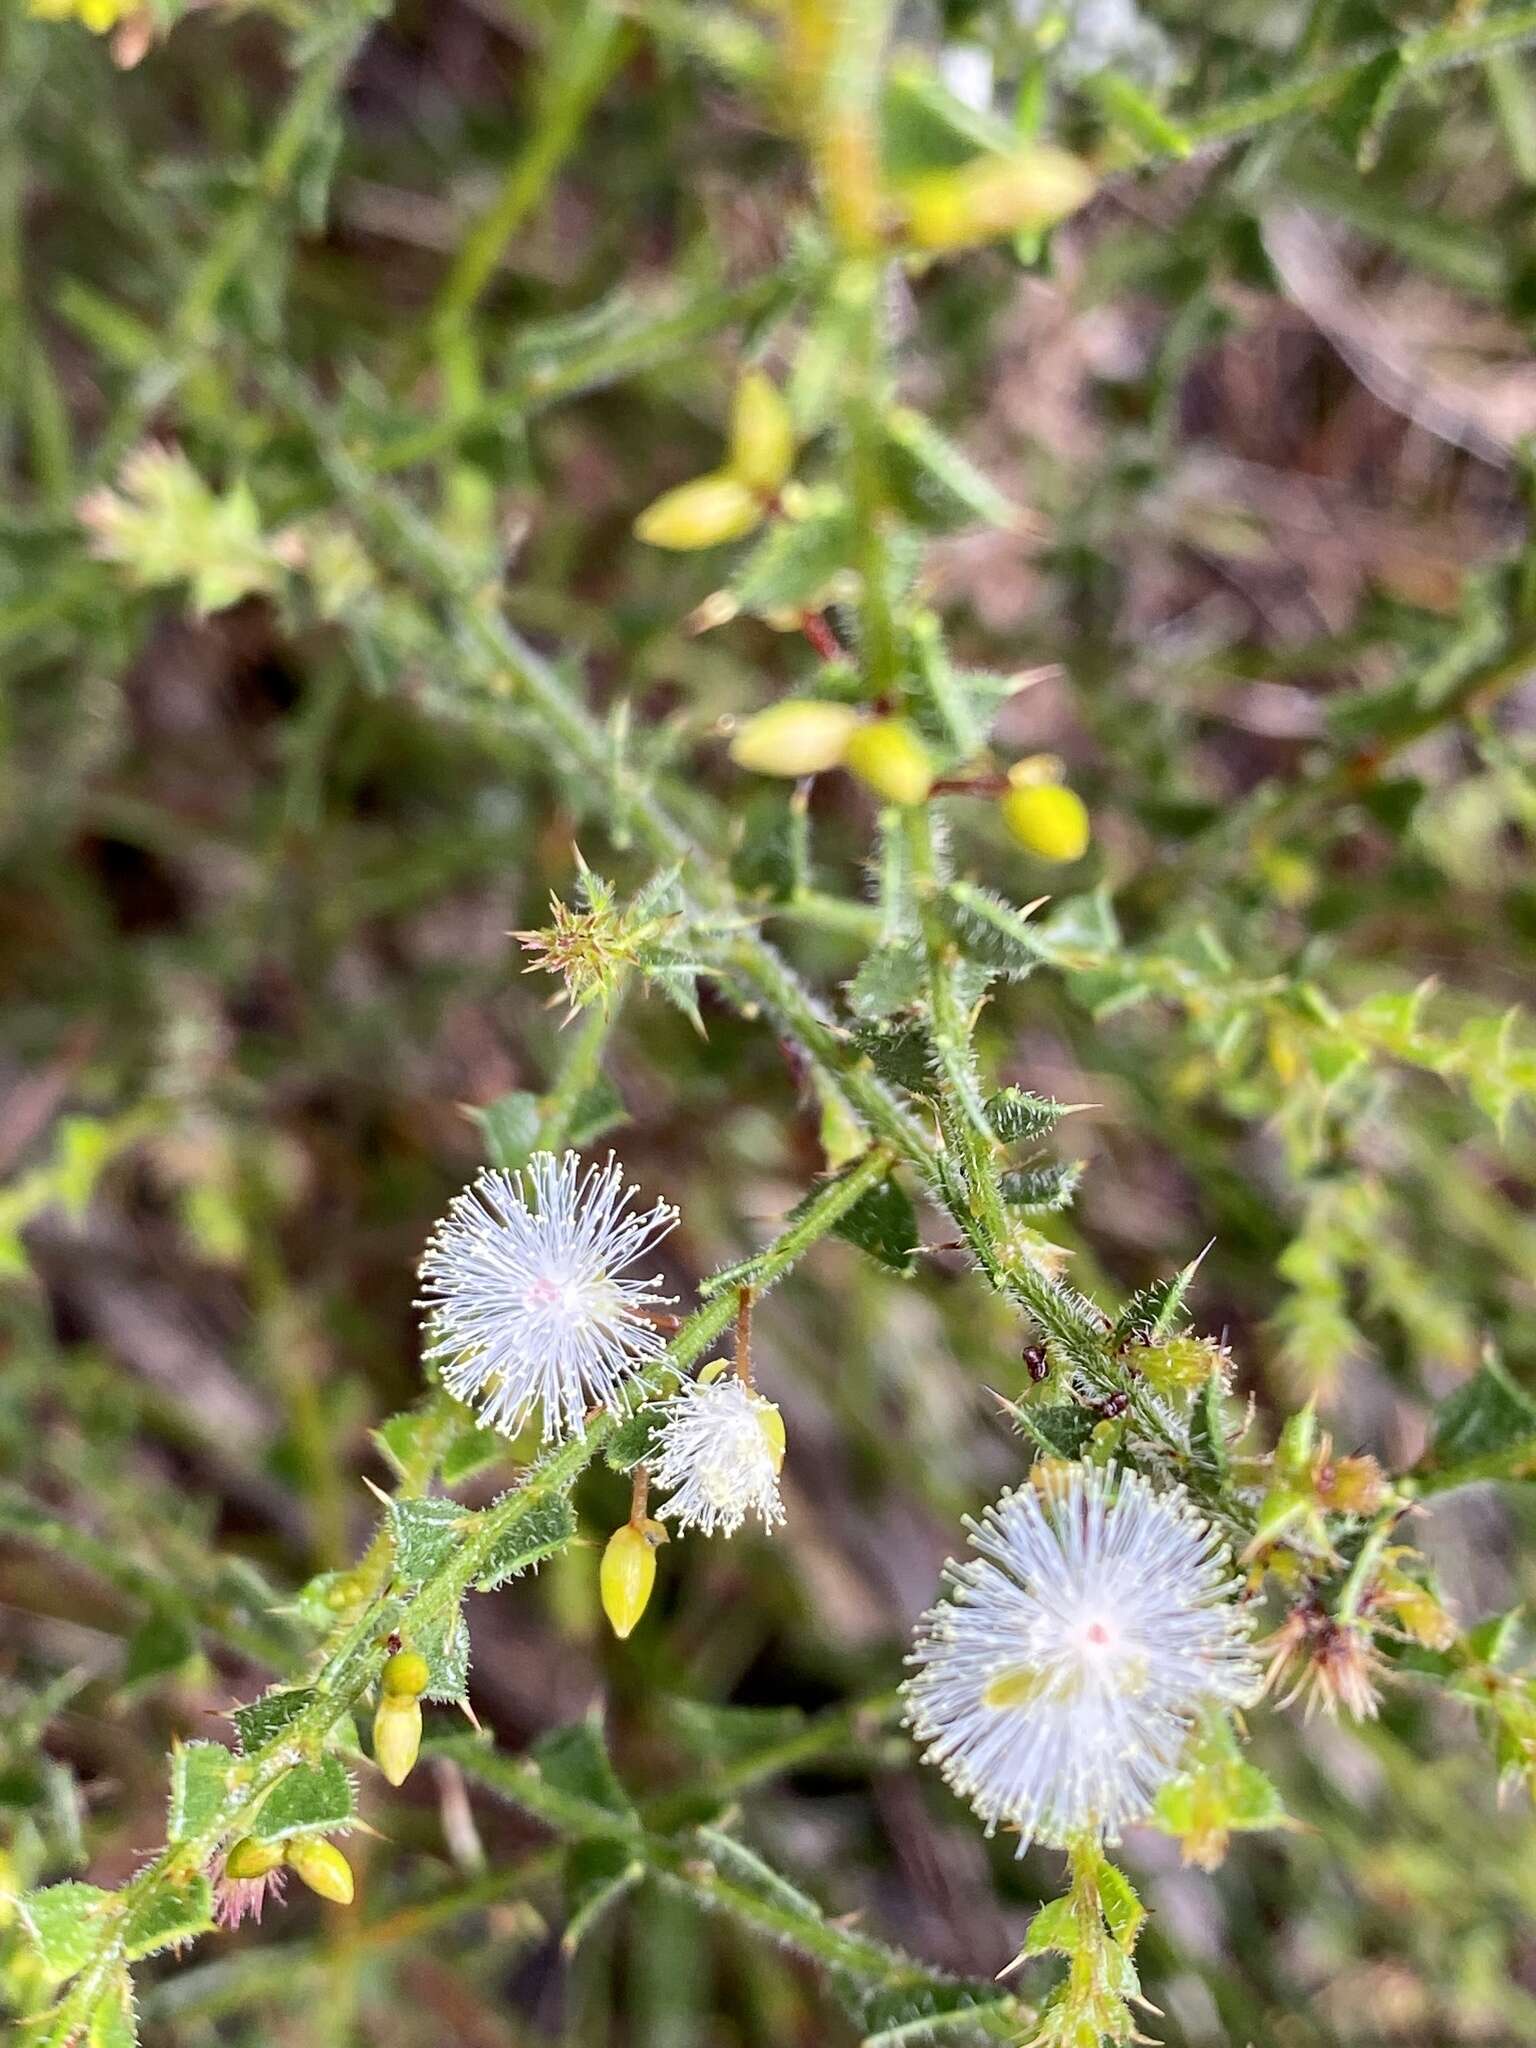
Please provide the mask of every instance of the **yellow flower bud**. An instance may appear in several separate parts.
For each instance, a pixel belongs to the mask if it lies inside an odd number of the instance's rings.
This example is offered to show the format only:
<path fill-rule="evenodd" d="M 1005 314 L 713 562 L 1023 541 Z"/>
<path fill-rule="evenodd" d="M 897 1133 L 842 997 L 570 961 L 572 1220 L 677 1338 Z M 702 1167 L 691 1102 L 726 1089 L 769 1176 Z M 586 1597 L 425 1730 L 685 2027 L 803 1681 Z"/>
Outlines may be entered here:
<path fill-rule="evenodd" d="M 849 738 L 844 753 L 844 765 L 871 789 L 891 803 L 907 806 L 925 801 L 934 780 L 934 767 L 924 743 L 909 721 L 886 717 L 859 726 Z"/>
<path fill-rule="evenodd" d="M 1083 205 L 1094 190 L 1094 177 L 1084 161 L 1050 145 L 1035 145 L 1007 155 L 981 156 L 952 169 L 933 172 L 911 182 L 902 192 L 908 239 L 921 250 L 944 251 L 972 246 L 1024 230 L 1037 231 L 1053 225 Z"/>
<path fill-rule="evenodd" d="M 606 1546 L 600 1568 L 600 1592 L 603 1609 L 619 1639 L 626 1639 L 645 1611 L 656 1579 L 655 1549 L 668 1538 L 665 1528 L 650 1518 L 625 1525 L 613 1533 Z"/>
<path fill-rule="evenodd" d="M 1405 1630 L 1419 1643 L 1431 1649 L 1447 1649 L 1456 1639 L 1455 1623 L 1430 1590 L 1394 1567 L 1383 1572 L 1378 1583 L 1379 1596 Z"/>
<path fill-rule="evenodd" d="M 794 778 L 834 768 L 842 762 L 846 748 L 859 720 L 851 706 L 810 699 L 791 699 L 774 705 L 746 720 L 731 743 L 730 756 L 737 765 L 759 773 Z"/>
<path fill-rule="evenodd" d="M 753 369 L 743 374 L 734 394 L 729 437 L 729 473 L 761 496 L 772 497 L 788 477 L 795 453 L 793 425 L 788 407 L 778 389 L 762 371 Z"/>
<path fill-rule="evenodd" d="M 1074 1484 L 1074 1467 L 1071 1461 L 1054 1457 L 1041 1457 L 1035 1459 L 1029 1470 L 1029 1480 L 1045 1501 L 1054 1503 L 1064 1498 Z"/>
<path fill-rule="evenodd" d="M 376 1711 L 373 1724 L 373 1759 L 391 1786 L 401 1786 L 412 1771 L 419 1755 L 423 1721 L 419 1698 L 385 1692 Z"/>
<path fill-rule="evenodd" d="M 1064 785 L 1042 784 L 1010 788 L 1000 800 L 1000 808 L 1007 831 L 1021 846 L 1041 859 L 1055 863 L 1070 863 L 1082 858 L 1090 842 L 1090 823 L 1087 809 L 1077 793 Z"/>
<path fill-rule="evenodd" d="M 263 1842 L 246 1835 L 235 1842 L 225 1856 L 224 1875 L 231 1880 L 243 1881 L 263 1878 L 283 1861 L 284 1853 L 281 1845 Z"/>
<path fill-rule="evenodd" d="M 1365 1454 L 1333 1459 L 1329 1444 L 1313 1469 L 1312 1480 L 1317 1497 L 1323 1506 L 1335 1512 L 1366 1516 L 1376 1513 L 1385 1502 L 1387 1491 L 1386 1477 L 1375 1457 Z"/>
<path fill-rule="evenodd" d="M 683 551 L 710 548 L 742 537 L 759 524 L 764 512 L 759 496 L 738 477 L 724 472 L 715 472 L 683 484 L 663 494 L 641 513 L 634 523 L 635 536 L 643 542 L 666 549 Z"/>
<path fill-rule="evenodd" d="M 61 21 L 74 17 L 94 34 L 105 35 L 115 27 L 121 19 L 133 11 L 138 0 L 29 0 L 28 11 L 34 18 L 50 21 Z"/>
<path fill-rule="evenodd" d="M 386 1660 L 381 1673 L 381 1687 L 385 1696 L 393 1696 L 408 1700 L 418 1698 L 426 1689 L 430 1681 L 430 1672 L 427 1660 L 417 1652 L 401 1650 L 395 1652 Z"/>
<path fill-rule="evenodd" d="M 325 1605 L 332 1611 L 341 1612 L 360 1603 L 366 1595 L 366 1585 L 361 1574 L 354 1572 L 338 1574 L 327 1589 L 324 1596 Z"/>
<path fill-rule="evenodd" d="M 334 1844 L 320 1837 L 300 1837 L 289 1841 L 284 1848 L 283 1859 L 306 1886 L 328 1901 L 341 1905 L 351 1904 L 354 1896 L 353 1874 L 347 1860 Z"/>
<path fill-rule="evenodd" d="M 782 1469 L 787 1445 L 785 1426 L 781 1412 L 775 1404 L 759 1398 L 756 1419 L 761 1432 L 769 1447 L 776 1474 Z"/>
<path fill-rule="evenodd" d="M 1016 760 L 1007 768 L 1007 780 L 1011 787 L 1020 787 L 1060 783 L 1064 780 L 1065 767 L 1061 758 L 1055 754 L 1040 752 Z"/>

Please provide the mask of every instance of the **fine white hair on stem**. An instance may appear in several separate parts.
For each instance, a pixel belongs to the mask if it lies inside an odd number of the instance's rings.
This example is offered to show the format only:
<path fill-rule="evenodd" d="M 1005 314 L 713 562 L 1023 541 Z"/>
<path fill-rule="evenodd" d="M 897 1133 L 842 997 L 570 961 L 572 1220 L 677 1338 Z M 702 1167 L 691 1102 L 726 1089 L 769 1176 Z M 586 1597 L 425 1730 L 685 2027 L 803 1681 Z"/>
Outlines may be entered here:
<path fill-rule="evenodd" d="M 428 1320 L 426 1358 L 439 1362 L 443 1383 L 459 1399 L 478 1403 L 483 1422 L 513 1436 L 538 1408 L 545 1441 L 580 1433 L 589 1408 L 622 1409 L 632 1374 L 662 1355 L 665 1340 L 645 1311 L 675 1299 L 655 1291 L 662 1277 L 635 1278 L 625 1271 L 674 1227 L 679 1211 L 662 1200 L 643 1213 L 630 1207 L 636 1194 L 613 1155 L 584 1171 L 575 1151 L 536 1152 L 520 1172 L 487 1169 L 453 1201 L 430 1239 L 419 1270 Z"/>
<path fill-rule="evenodd" d="M 681 1531 L 698 1526 L 707 1536 L 719 1529 L 729 1537 L 751 1513 L 759 1515 L 766 1530 L 784 1519 L 778 1483 L 785 1443 L 778 1409 L 732 1374 L 710 1380 L 687 1380 L 666 1405 L 650 1463 L 651 1477 L 659 1489 L 672 1495 L 658 1513 L 662 1519 L 676 1518 Z"/>
<path fill-rule="evenodd" d="M 1079 1464 L 1040 1469 L 1039 1480 L 1003 1495 L 970 1529 L 975 1557 L 947 1569 L 951 1596 L 922 1617 L 911 1658 L 917 1674 L 905 1683 L 906 1717 L 925 1753 L 993 1831 L 1000 1824 L 1018 1828 L 1021 1850 L 1033 1838 L 1059 1847 L 1086 1835 L 1114 1842 L 1125 1825 L 1147 1815 L 1161 1786 L 1177 1771 L 1188 1736 L 1202 1708 L 1245 1703 L 1258 1693 L 1259 1669 L 1249 1645 L 1252 1618 L 1233 1598 L 1239 1584 L 1222 1538 L 1179 1488 L 1158 1493 L 1135 1471 Z"/>

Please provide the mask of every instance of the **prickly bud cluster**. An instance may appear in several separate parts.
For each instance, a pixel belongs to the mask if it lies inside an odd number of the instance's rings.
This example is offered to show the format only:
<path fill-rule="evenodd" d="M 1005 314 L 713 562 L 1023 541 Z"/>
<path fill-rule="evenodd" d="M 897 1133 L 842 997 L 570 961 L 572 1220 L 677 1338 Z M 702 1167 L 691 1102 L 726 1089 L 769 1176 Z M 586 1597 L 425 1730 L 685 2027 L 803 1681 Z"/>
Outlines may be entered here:
<path fill-rule="evenodd" d="M 1326 1515 L 1373 1516 L 1391 1501 L 1391 1490 L 1377 1461 L 1367 1453 L 1335 1458 L 1331 1436 L 1317 1433 L 1315 1411 L 1310 1403 L 1286 1422 L 1276 1449 L 1270 1483 L 1257 1512 L 1254 1535 L 1244 1556 L 1253 1558 L 1283 1538 L 1290 1545 L 1325 1558 L 1333 1551 Z"/>

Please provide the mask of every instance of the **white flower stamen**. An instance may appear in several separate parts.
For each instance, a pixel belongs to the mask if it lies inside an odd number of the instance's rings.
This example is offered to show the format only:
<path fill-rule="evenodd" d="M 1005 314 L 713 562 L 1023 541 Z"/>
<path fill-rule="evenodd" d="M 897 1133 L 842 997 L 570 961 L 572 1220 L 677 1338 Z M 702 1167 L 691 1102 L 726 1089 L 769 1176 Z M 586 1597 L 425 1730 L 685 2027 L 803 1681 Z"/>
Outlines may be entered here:
<path fill-rule="evenodd" d="M 544 1440 L 579 1434 L 590 1407 L 622 1410 L 630 1377 L 662 1353 L 665 1339 L 643 1311 L 674 1299 L 655 1291 L 662 1276 L 624 1277 L 624 1270 L 674 1227 L 679 1211 L 664 1201 L 643 1214 L 627 1208 L 636 1192 L 613 1157 L 584 1171 L 572 1150 L 562 1157 L 536 1152 L 520 1173 L 488 1170 L 453 1200 L 430 1240 L 419 1270 L 428 1319 L 427 1359 L 441 1361 L 442 1382 L 459 1399 L 478 1402 L 483 1423 L 514 1436 L 538 1407 Z"/>
<path fill-rule="evenodd" d="M 776 1408 L 731 1374 L 708 1381 L 686 1381 L 665 1408 L 650 1473 L 658 1488 L 672 1495 L 659 1512 L 661 1518 L 676 1518 L 681 1530 L 697 1526 L 706 1534 L 734 1534 L 750 1513 L 757 1513 L 767 1529 L 784 1519 L 777 1481 L 783 1454 L 783 1435 Z"/>
<path fill-rule="evenodd" d="M 908 1721 L 925 1752 L 992 1830 L 1004 1823 L 1019 1829 L 1022 1849 L 1032 1838 L 1060 1846 L 1086 1833 L 1113 1842 L 1126 1824 L 1147 1815 L 1162 1784 L 1176 1772 L 1189 1733 L 1203 1706 L 1252 1700 L 1258 1688 L 1259 1669 L 1247 1643 L 1252 1620 L 1235 1602 L 1230 1558 L 1217 1532 L 1179 1489 L 1157 1494 L 1139 1473 L 1077 1465 L 1045 1482 L 1007 1493 L 970 1528 L 978 1557 L 948 1568 L 952 1596 L 922 1618 L 911 1659 L 918 1672 L 906 1685 Z"/>

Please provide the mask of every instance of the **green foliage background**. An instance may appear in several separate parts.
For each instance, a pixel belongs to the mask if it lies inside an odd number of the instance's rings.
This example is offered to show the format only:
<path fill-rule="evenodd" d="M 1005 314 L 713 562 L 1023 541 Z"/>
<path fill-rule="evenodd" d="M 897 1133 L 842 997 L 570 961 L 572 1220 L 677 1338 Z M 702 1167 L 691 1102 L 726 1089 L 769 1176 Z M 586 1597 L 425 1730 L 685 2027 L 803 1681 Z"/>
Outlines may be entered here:
<path fill-rule="evenodd" d="M 1093 813 L 1091 853 L 1054 870 L 1012 845 L 985 797 L 940 799 L 940 852 L 965 884 L 1051 905 L 1002 937 L 960 917 L 964 944 L 1007 967 L 975 1025 L 981 1075 L 1077 1106 L 1048 1143 L 1086 1168 L 1071 1210 L 1031 1218 L 1106 1306 L 1207 1254 L 1187 1306 L 1230 1345 L 1260 1443 L 1312 1395 L 1339 1445 L 1418 1476 L 1421 1543 L 1461 1629 L 1514 1613 L 1505 1664 L 1518 1669 L 1531 1584 L 1533 1039 L 1518 1018 L 1536 945 L 1530 430 L 1536 169 L 1530 10 L 1161 5 L 1097 68 L 1076 29 L 1001 5 L 904 8 L 870 55 L 891 176 L 961 161 L 1034 121 L 1096 166 L 1098 196 L 1056 233 L 885 269 L 870 383 L 849 385 L 860 342 L 809 164 L 852 124 L 786 90 L 773 9 L 663 1 L 188 9 L 154 0 L 144 58 L 5 1 L 0 48 L 0 1046 L 4 1367 L 0 1375 L 0 1796 L 9 1892 L 66 1880 L 118 1887 L 166 1832 L 167 1753 L 305 1667 L 375 1522 L 361 1475 L 500 1513 L 512 1461 L 422 1394 L 412 1275 L 428 1226 L 480 1163 L 546 1141 L 616 1146 L 636 1180 L 682 1206 L 668 1277 L 689 1310 L 703 1276 L 756 1254 L 856 1142 L 834 1070 L 731 950 L 761 929 L 844 1025 L 905 1010 L 878 854 L 897 834 L 850 777 L 822 776 L 807 801 L 729 764 L 727 722 L 822 679 L 805 638 L 757 615 L 805 595 L 766 543 L 670 556 L 632 539 L 632 520 L 664 488 L 717 466 L 734 382 L 759 361 L 792 393 L 809 488 L 837 488 L 873 419 L 903 661 L 924 645 L 972 679 L 1043 672 L 988 707 L 998 761 L 1052 751 Z M 361 1765 L 360 1904 L 346 1915 L 294 1898 L 260 1930 L 164 1954 L 200 1903 L 139 1933 L 138 2026 L 146 2043 L 784 2043 L 926 2039 L 950 1974 L 982 2016 L 944 2037 L 1024 2038 L 993 1977 L 1061 1881 L 1059 1856 L 991 1842 L 915 1761 L 890 1707 L 908 1637 L 967 1514 L 1019 1476 L 1025 1453 L 990 1394 L 1020 1395 L 1029 1318 L 984 1285 L 916 1184 L 925 1257 L 910 1281 L 828 1235 L 758 1314 L 758 1372 L 789 1426 L 784 1533 L 670 1547 L 647 1619 L 619 1646 L 597 1609 L 596 1548 L 627 1511 L 628 1481 L 599 1465 L 574 1490 L 578 1536 L 479 1522 L 481 1581 L 547 1556 L 539 1572 L 470 1599 L 472 1700 L 495 1750 L 439 1705 L 423 1766 L 396 1795 Z M 1255 1715 L 1253 1751 L 1292 1816 L 1204 1873 L 1147 1830 L 1122 1857 L 1151 1913 L 1136 1958 L 1167 2043 L 1520 2042 L 1536 2035 L 1536 1867 L 1529 1805 L 1457 1688 L 1397 1676 L 1374 1724 Z M 569 1022 L 512 938 L 576 896 L 575 844 L 626 902 L 671 865 L 732 879 L 610 1006 Z M 49 2002 L 37 1941 L 2 1904 L 3 1996 L 19 2017 Z M 881 653 L 845 575 L 825 614 L 863 661 Z M 351 1814 L 334 1780 L 300 1787 L 296 1828 Z M 983 51 L 1000 88 L 985 118 L 949 92 Z M 696 609 L 725 587 L 742 615 L 703 632 Z M 855 62 L 867 8 L 828 9 Z M 173 451 L 132 504 L 144 443 Z M 102 2007 L 91 2041 L 132 2038 Z"/>

